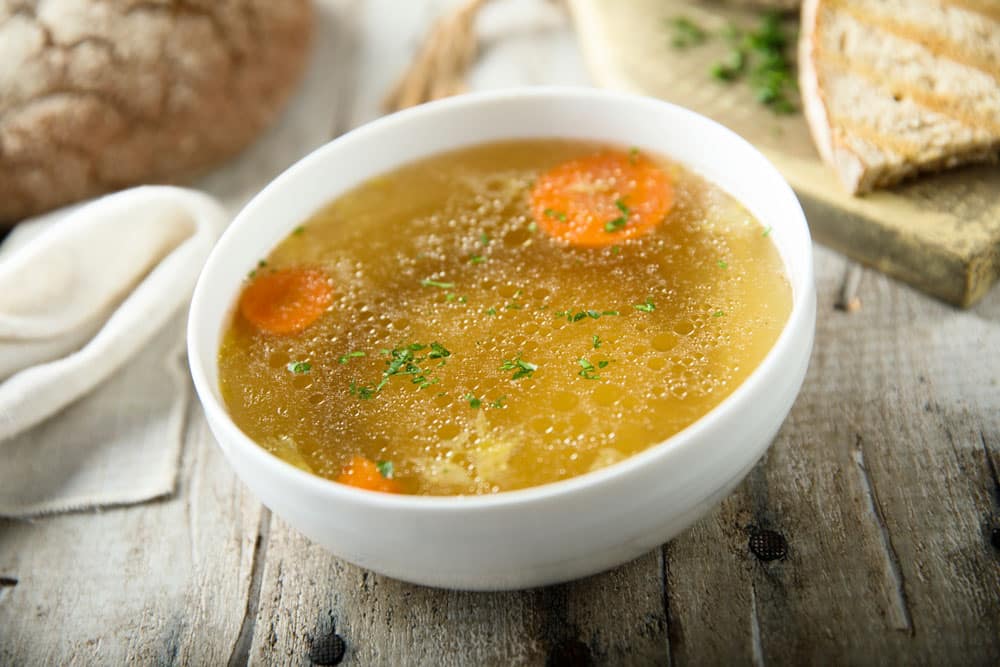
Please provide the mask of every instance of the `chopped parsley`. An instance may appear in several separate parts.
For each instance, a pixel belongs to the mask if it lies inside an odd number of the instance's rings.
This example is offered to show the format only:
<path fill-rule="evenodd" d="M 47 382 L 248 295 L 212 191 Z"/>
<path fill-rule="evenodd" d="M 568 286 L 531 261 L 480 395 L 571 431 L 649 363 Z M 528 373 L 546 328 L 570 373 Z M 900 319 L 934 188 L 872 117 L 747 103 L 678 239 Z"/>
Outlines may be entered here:
<path fill-rule="evenodd" d="M 534 372 L 538 369 L 538 365 L 525 361 L 519 355 L 512 359 L 504 360 L 499 370 L 509 371 L 514 370 L 515 372 L 510 379 L 515 380 L 523 378 L 530 378 Z"/>
<path fill-rule="evenodd" d="M 617 316 L 620 312 L 611 310 L 601 311 L 592 309 L 584 310 L 580 310 L 574 313 L 572 309 L 569 310 L 556 312 L 555 315 L 558 318 L 566 318 L 568 323 L 579 322 L 589 317 L 596 320 L 603 316 Z"/>
<path fill-rule="evenodd" d="M 652 297 L 647 297 L 644 303 L 640 304 L 633 304 L 633 308 L 640 311 L 648 313 L 655 311 L 656 307 L 651 298 Z"/>
<path fill-rule="evenodd" d="M 564 212 L 558 211 L 550 208 L 546 208 L 543 213 L 547 217 L 554 218 L 561 222 L 565 222 L 567 220 L 567 216 Z"/>
<path fill-rule="evenodd" d="M 485 312 L 489 316 L 496 316 L 497 314 L 496 308 L 492 307 Z"/>
<path fill-rule="evenodd" d="M 338 359 L 338 363 L 343 364 L 347 364 L 352 358 L 356 358 L 365 357 L 366 353 L 363 351 L 354 351 L 341 356 Z"/>
<path fill-rule="evenodd" d="M 311 364 L 306 361 L 292 361 L 287 364 L 287 370 L 294 374 L 305 374 L 311 372 Z"/>
<path fill-rule="evenodd" d="M 538 227 L 537 223 L 535 221 L 531 221 L 527 226 L 527 230 L 531 233 L 535 233 L 537 231 Z"/>
<path fill-rule="evenodd" d="M 481 244 L 481 245 L 486 246 L 489 244 L 490 240 L 489 236 L 484 232 L 480 234 L 479 240 Z"/>
<path fill-rule="evenodd" d="M 772 227 L 768 226 L 762 233 L 762 237 L 768 237 L 772 231 Z"/>
<path fill-rule="evenodd" d="M 388 479 L 392 479 L 394 474 L 393 463 L 390 461 L 383 461 L 381 460 L 376 462 L 376 466 L 378 470 L 382 477 Z"/>
<path fill-rule="evenodd" d="M 713 317 L 721 317 L 725 315 L 725 312 L 721 310 L 720 310 L 713 313 Z"/>
<path fill-rule="evenodd" d="M 712 78 L 726 83 L 744 80 L 749 86 L 756 100 L 777 114 L 793 113 L 798 110 L 795 101 L 797 97 L 792 58 L 788 52 L 793 40 L 785 31 L 780 13 L 770 12 L 763 15 L 759 24 L 746 32 L 731 23 L 719 34 L 727 41 L 730 47 L 723 59 L 714 63 L 708 71 Z M 687 17 L 680 16 L 667 20 L 667 26 L 670 31 L 672 45 L 676 48 L 683 49 L 703 44 L 713 35 Z"/>
<path fill-rule="evenodd" d="M 705 30 L 690 19 L 684 16 L 678 16 L 666 21 L 671 30 L 671 43 L 674 48 L 683 49 L 699 45 L 705 42 L 708 36 Z"/>
<path fill-rule="evenodd" d="M 728 263 L 723 260 L 719 260 L 716 265 L 721 269 L 728 269 Z"/>
<path fill-rule="evenodd" d="M 638 159 L 640 151 L 638 147 L 632 146 L 629 150 L 629 160 L 630 164 L 635 165 Z"/>
<path fill-rule="evenodd" d="M 510 310 L 518 310 L 522 309 L 522 305 L 516 302 L 510 302 L 505 305 L 505 309 Z"/>
<path fill-rule="evenodd" d="M 452 292 L 447 292 L 445 295 L 445 300 L 449 302 L 457 301 L 459 303 L 463 303 L 463 304 L 467 302 L 467 297 L 463 296 L 459 296 Z"/>
<path fill-rule="evenodd" d="M 713 78 L 722 81 L 732 81 L 738 78 L 744 71 L 746 64 L 746 52 L 738 48 L 734 48 L 728 52 L 725 58 L 721 61 L 714 64 L 710 71 Z"/>
<path fill-rule="evenodd" d="M 611 362 L 608 360 L 602 360 L 598 362 L 598 367 L 602 369 L 608 366 Z"/>
<path fill-rule="evenodd" d="M 592 343 L 593 349 L 598 349 L 601 347 L 602 341 L 598 335 L 594 334 L 592 337 Z"/>
<path fill-rule="evenodd" d="M 620 198 L 615 201 L 615 206 L 621 211 L 623 215 L 628 216 L 630 213 L 630 209 L 625 204 L 623 199 Z"/>
<path fill-rule="evenodd" d="M 433 342 L 428 345 L 417 343 L 412 343 L 408 345 L 390 350 L 381 350 L 381 353 L 390 357 L 386 362 L 387 368 L 383 371 L 382 376 L 378 384 L 374 386 L 361 386 L 352 381 L 350 385 L 350 394 L 357 396 L 362 399 L 370 399 L 387 385 L 391 378 L 397 376 L 410 376 L 412 384 L 417 384 L 419 389 L 424 389 L 439 382 L 439 378 L 432 376 L 433 370 L 424 370 L 420 364 L 429 359 L 443 359 L 452 353 L 439 343 Z M 416 353 L 429 349 L 431 351 L 425 356 L 416 356 Z M 437 367 L 445 365 L 443 360 Z"/>
<path fill-rule="evenodd" d="M 432 342 L 430 345 L 431 352 L 427 355 L 429 359 L 437 359 L 451 356 L 451 352 L 442 345 L 436 342 Z"/>
<path fill-rule="evenodd" d="M 349 387 L 349 393 L 358 397 L 359 399 L 366 400 L 373 398 L 376 392 L 376 388 L 369 386 L 360 386 L 352 381 Z"/>
<path fill-rule="evenodd" d="M 469 258 L 469 263 L 473 264 L 477 264 L 482 263 L 487 261 L 487 258 L 481 255 L 472 254 Z"/>
<path fill-rule="evenodd" d="M 490 406 L 495 409 L 501 409 L 505 407 L 506 395 L 502 395 L 491 403 Z"/>
<path fill-rule="evenodd" d="M 468 401 L 470 408 L 474 409 L 478 409 L 481 407 L 482 401 L 471 393 L 467 393 L 463 398 Z"/>
<path fill-rule="evenodd" d="M 627 218 L 623 215 L 609 221 L 604 224 L 604 230 L 608 233 L 612 233 L 622 230 L 627 224 Z"/>
<path fill-rule="evenodd" d="M 427 287 L 434 287 L 444 289 L 453 289 L 456 285 L 452 282 L 439 281 L 431 279 L 424 279 L 420 281 L 420 285 Z"/>
<path fill-rule="evenodd" d="M 267 261 L 263 259 L 260 259 L 257 264 L 258 268 L 263 268 L 267 266 Z"/>
<path fill-rule="evenodd" d="M 581 369 L 578 374 L 581 377 L 587 380 L 595 380 L 600 378 L 600 376 L 593 364 L 585 358 L 581 357 L 577 361 Z"/>
<path fill-rule="evenodd" d="M 621 246 L 619 245 L 616 245 L 612 246 L 611 251 L 612 255 L 616 255 L 620 254 L 621 250 Z"/>
<path fill-rule="evenodd" d="M 305 226 L 298 226 L 293 230 L 293 234 L 298 235 L 302 235 L 305 231 Z"/>

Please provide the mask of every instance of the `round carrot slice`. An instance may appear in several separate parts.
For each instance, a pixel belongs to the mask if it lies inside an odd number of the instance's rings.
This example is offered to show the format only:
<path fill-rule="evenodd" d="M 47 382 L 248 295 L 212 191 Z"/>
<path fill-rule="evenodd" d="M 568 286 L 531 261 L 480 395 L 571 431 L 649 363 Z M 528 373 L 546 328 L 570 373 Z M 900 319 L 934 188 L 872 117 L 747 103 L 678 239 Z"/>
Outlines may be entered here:
<path fill-rule="evenodd" d="M 326 273 L 318 269 L 292 268 L 259 275 L 244 289 L 240 299 L 240 310 L 243 316 L 258 329 L 272 334 L 285 335 L 298 333 L 317 320 L 333 301 L 333 291 Z"/>
<path fill-rule="evenodd" d="M 615 244 L 647 233 L 660 224 L 673 204 L 673 189 L 670 177 L 652 162 L 637 153 L 603 152 L 598 154 L 568 161 L 557 166 L 538 179 L 530 195 L 532 212 L 538 226 L 551 236 L 575 246 L 598 247 Z"/>
<path fill-rule="evenodd" d="M 363 456 L 354 456 L 344 468 L 342 473 L 336 478 L 336 482 L 364 489 L 388 493 L 401 493 L 400 485 L 394 480 L 383 476 L 376 463 Z"/>

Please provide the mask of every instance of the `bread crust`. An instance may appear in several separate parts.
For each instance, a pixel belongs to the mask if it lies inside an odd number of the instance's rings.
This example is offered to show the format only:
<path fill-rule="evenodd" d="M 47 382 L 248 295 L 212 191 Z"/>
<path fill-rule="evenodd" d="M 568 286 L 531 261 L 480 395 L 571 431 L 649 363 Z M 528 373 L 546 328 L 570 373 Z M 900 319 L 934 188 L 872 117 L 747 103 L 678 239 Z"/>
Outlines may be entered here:
<path fill-rule="evenodd" d="M 313 9 L 308 0 L 49 0 L 43 3 L 0 3 L 0 60 L 7 64 L 0 73 L 0 226 L 68 203 L 140 183 L 183 181 L 235 154 L 251 142 L 275 118 L 300 77 L 309 49 Z"/>

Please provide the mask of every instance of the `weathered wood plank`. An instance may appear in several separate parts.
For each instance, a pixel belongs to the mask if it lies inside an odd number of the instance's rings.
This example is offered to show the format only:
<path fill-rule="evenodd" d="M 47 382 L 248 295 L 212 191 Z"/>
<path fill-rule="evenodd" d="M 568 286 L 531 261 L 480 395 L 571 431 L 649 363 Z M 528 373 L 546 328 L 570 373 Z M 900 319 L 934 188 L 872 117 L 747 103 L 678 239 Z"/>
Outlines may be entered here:
<path fill-rule="evenodd" d="M 17 580 L 16 585 L 0 587 L 0 664 L 224 664 L 234 643 L 245 607 L 260 506 L 233 477 L 212 438 L 196 403 L 192 403 L 178 496 L 137 508 L 124 508 L 22 521 L 6 520 L 0 523 L 0 576 Z"/>

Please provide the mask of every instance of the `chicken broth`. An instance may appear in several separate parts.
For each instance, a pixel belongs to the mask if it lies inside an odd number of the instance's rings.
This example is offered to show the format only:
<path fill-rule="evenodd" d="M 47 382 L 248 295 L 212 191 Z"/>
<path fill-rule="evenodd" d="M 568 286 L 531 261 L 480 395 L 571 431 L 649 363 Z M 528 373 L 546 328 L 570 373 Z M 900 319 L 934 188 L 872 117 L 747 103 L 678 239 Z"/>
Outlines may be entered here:
<path fill-rule="evenodd" d="M 219 353 L 220 387 L 234 423 L 269 452 L 318 475 L 373 490 L 433 495 L 494 493 L 553 482 L 610 465 L 668 438 L 709 412 L 751 373 L 775 342 L 791 311 L 792 293 L 768 230 L 720 188 L 669 160 L 641 152 L 578 141 L 532 140 L 483 145 L 431 157 L 368 181 L 337 198 L 294 231 L 250 274 Z"/>

